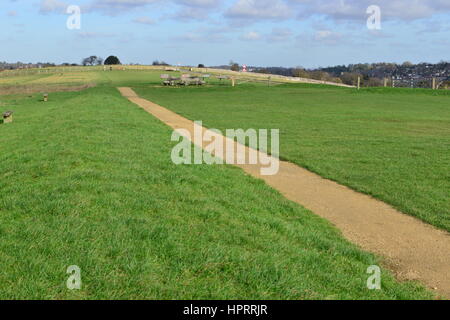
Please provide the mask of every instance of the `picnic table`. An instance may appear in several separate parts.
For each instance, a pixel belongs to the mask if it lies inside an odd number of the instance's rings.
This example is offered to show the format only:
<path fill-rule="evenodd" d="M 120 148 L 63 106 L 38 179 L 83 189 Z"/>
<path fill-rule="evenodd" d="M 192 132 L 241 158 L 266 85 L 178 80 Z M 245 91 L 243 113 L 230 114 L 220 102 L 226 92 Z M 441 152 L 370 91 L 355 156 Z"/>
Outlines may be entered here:
<path fill-rule="evenodd" d="M 163 78 L 163 85 L 168 86 L 174 86 L 182 79 L 178 77 L 173 77 L 168 74 L 162 74 L 161 77 L 162 80 Z"/>
<path fill-rule="evenodd" d="M 160 79 L 163 79 L 163 85 L 168 86 L 182 85 L 186 86 L 193 85 L 204 85 L 206 82 L 199 77 L 197 76 L 193 76 L 189 74 L 184 74 L 180 77 L 173 77 L 168 74 L 162 74 Z"/>
<path fill-rule="evenodd" d="M 181 78 L 181 80 L 179 84 L 182 85 L 188 86 L 191 85 L 204 85 L 206 82 L 198 77 L 199 76 L 194 76 L 187 74 L 183 74 Z"/>

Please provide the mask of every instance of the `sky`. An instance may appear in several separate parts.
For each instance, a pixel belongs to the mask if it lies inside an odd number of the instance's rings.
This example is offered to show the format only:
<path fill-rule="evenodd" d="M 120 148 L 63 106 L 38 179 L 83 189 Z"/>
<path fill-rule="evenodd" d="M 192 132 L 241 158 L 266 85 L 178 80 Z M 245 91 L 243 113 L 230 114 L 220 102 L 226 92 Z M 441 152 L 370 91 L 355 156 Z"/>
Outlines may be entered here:
<path fill-rule="evenodd" d="M 162 60 L 175 65 L 196 65 L 200 63 L 211 66 L 224 65 L 232 61 L 253 66 L 274 66 L 314 68 L 345 64 L 373 62 L 436 62 L 450 60 L 450 0 L 0 0 L 0 61 L 80 63 L 83 57 L 95 55 L 105 58 L 110 55 L 117 55 L 123 63 L 151 64 L 155 60 Z M 68 6 L 77 6 L 81 9 L 79 28 L 68 28 L 67 23 L 77 21 L 74 11 L 67 13 Z"/>

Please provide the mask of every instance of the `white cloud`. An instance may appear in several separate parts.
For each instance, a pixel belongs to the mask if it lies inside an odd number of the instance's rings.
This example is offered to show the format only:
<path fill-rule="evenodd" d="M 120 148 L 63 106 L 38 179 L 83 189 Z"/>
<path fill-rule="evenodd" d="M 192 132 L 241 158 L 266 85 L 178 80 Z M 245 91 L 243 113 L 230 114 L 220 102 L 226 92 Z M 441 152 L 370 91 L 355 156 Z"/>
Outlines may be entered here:
<path fill-rule="evenodd" d="M 122 12 L 144 7 L 154 3 L 159 2 L 159 0 L 91 0 L 90 4 L 86 6 L 87 11 L 102 11 L 109 14 L 118 14 Z"/>
<path fill-rule="evenodd" d="M 260 40 L 262 38 L 261 35 L 257 32 L 251 31 L 246 33 L 241 36 L 241 40 L 248 41 L 253 41 Z"/>
<path fill-rule="evenodd" d="M 319 30 L 315 32 L 314 36 L 314 40 L 320 42 L 322 42 L 330 44 L 334 44 L 338 42 L 342 39 L 342 35 L 339 33 L 328 30 Z"/>
<path fill-rule="evenodd" d="M 380 7 L 383 18 L 393 20 L 414 20 L 429 17 L 435 14 L 442 13 L 450 11 L 450 0 L 288 0 L 291 6 L 295 7 L 301 18 L 308 17 L 312 15 L 323 15 L 334 20 L 363 20 L 367 19 L 366 9 L 371 5 L 376 5 Z"/>
<path fill-rule="evenodd" d="M 83 12 L 98 11 L 112 15 L 117 15 L 132 10 L 145 8 L 153 4 L 158 4 L 159 8 L 169 8 L 174 5 L 181 9 L 176 16 L 183 18 L 201 20 L 212 12 L 222 14 L 229 19 L 245 21 L 270 20 L 285 20 L 297 16 L 303 20 L 316 15 L 325 17 L 333 20 L 356 21 L 362 21 L 367 19 L 366 9 L 371 5 L 377 5 L 381 8 L 382 20 L 397 20 L 407 21 L 430 17 L 434 15 L 450 12 L 450 0 L 236 0 L 232 1 L 218 0 L 85 0 L 86 5 L 82 6 Z M 40 0 L 40 13 L 56 12 L 63 13 L 71 1 L 65 0 Z M 225 4 L 228 8 L 224 9 Z"/>
<path fill-rule="evenodd" d="M 218 7 L 221 3 L 221 0 L 175 0 L 176 3 L 184 5 L 189 7 L 208 8 L 214 8 Z"/>
<path fill-rule="evenodd" d="M 265 19 L 272 20 L 279 20 L 288 18 L 292 15 L 290 9 L 286 3 L 282 0 L 238 0 L 230 9 L 225 13 L 226 17 L 234 19 L 251 20 L 261 20 Z"/>
<path fill-rule="evenodd" d="M 78 37 L 84 39 L 89 39 L 104 38 L 108 38 L 117 36 L 116 34 L 112 33 L 91 32 L 90 32 L 79 32 L 75 35 Z"/>
<path fill-rule="evenodd" d="M 184 8 L 177 13 L 174 17 L 176 19 L 187 21 L 192 20 L 206 20 L 208 17 L 208 11 L 203 8 L 195 8 L 187 7 L 189 8 Z"/>
<path fill-rule="evenodd" d="M 154 25 L 156 23 L 155 20 L 152 19 L 147 17 L 138 17 L 133 20 L 133 22 L 141 24 L 150 25 Z"/>
<path fill-rule="evenodd" d="M 286 28 L 274 28 L 271 33 L 267 38 L 269 42 L 282 42 L 290 40 L 293 34 L 293 33 L 290 29 Z"/>
<path fill-rule="evenodd" d="M 46 14 L 46 13 L 55 12 L 63 13 L 67 10 L 68 4 L 62 1 L 58 0 L 42 0 L 40 4 L 40 12 Z"/>

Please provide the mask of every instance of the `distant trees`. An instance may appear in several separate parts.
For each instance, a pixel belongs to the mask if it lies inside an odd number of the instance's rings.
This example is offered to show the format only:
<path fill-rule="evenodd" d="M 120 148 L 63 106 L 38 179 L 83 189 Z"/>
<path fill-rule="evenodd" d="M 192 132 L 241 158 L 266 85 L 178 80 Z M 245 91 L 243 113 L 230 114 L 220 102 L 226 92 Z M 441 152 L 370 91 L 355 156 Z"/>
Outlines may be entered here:
<path fill-rule="evenodd" d="M 204 64 L 200 64 L 199 63 L 198 68 L 205 68 L 205 65 Z"/>
<path fill-rule="evenodd" d="M 342 81 L 339 77 L 335 77 L 329 73 L 322 70 L 307 70 L 301 67 L 298 67 L 292 70 L 292 76 L 302 78 L 312 79 L 321 81 L 325 81 L 338 83 L 342 83 Z"/>
<path fill-rule="evenodd" d="M 384 85 L 384 81 L 383 79 L 375 78 L 370 78 L 368 79 L 364 79 L 364 85 L 368 87 L 382 87 Z"/>
<path fill-rule="evenodd" d="M 230 65 L 230 69 L 233 71 L 239 71 L 240 69 L 240 65 L 232 60 L 231 60 L 229 64 Z"/>
<path fill-rule="evenodd" d="M 118 57 L 116 56 L 109 56 L 104 62 L 105 65 L 120 65 L 121 63 Z"/>
<path fill-rule="evenodd" d="M 154 66 L 169 66 L 169 64 L 163 61 L 160 61 L 156 60 L 151 64 Z"/>
<path fill-rule="evenodd" d="M 310 72 L 310 78 L 315 80 L 326 81 L 330 79 L 330 75 L 326 72 L 318 70 L 315 70 Z"/>
<path fill-rule="evenodd" d="M 256 73 L 268 74 L 269 73 L 268 69 L 264 68 L 258 68 L 253 71 Z"/>
<path fill-rule="evenodd" d="M 320 68 L 320 70 L 330 73 L 330 74 L 335 76 L 339 76 L 345 72 L 349 72 L 351 71 L 350 68 L 344 65 L 340 65 L 336 66 L 323 68 Z"/>
<path fill-rule="evenodd" d="M 449 89 L 450 85 L 450 80 L 445 81 L 443 82 L 441 87 L 445 89 Z"/>
<path fill-rule="evenodd" d="M 103 64 L 103 59 L 101 57 L 93 56 L 89 56 L 91 57 L 84 58 L 82 61 L 82 65 L 85 66 L 90 66 L 99 65 Z"/>
<path fill-rule="evenodd" d="M 361 77 L 361 74 L 357 73 L 348 72 L 344 72 L 341 76 L 340 78 L 344 84 L 351 85 L 357 85 L 358 81 L 358 77 Z"/>
<path fill-rule="evenodd" d="M 308 69 L 299 66 L 295 68 L 271 67 L 251 67 L 255 72 L 281 75 L 339 83 L 356 86 L 358 83 L 358 77 L 360 77 L 360 85 L 364 87 L 369 87 L 392 86 L 393 78 L 395 82 L 395 86 L 412 86 L 426 88 L 431 87 L 431 78 L 436 78 L 437 83 L 440 83 L 440 88 L 445 88 L 445 83 L 450 77 L 450 62 L 442 61 L 436 64 L 426 63 L 413 64 L 407 61 L 401 64 L 381 62 L 377 63 L 351 64 L 347 66 L 341 65 L 323 68 Z"/>
<path fill-rule="evenodd" d="M 304 69 L 304 68 L 299 67 L 292 70 L 292 76 L 302 78 L 308 78 L 310 77 L 309 72 Z"/>

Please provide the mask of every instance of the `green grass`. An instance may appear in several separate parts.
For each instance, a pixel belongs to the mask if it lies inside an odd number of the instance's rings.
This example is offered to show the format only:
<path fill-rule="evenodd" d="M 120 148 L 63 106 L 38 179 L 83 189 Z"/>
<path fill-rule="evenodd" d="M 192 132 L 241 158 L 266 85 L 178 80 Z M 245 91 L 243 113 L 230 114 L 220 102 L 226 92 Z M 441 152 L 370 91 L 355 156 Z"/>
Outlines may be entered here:
<path fill-rule="evenodd" d="M 25 74 L 18 76 L 0 77 L 0 86 L 22 85 L 23 85 L 36 81 L 42 80 L 51 76 L 50 74 L 33 74 L 27 75 L 29 74 Z"/>
<path fill-rule="evenodd" d="M 105 86 L 79 92 L 53 93 L 51 101 L 43 103 L 40 96 L 1 96 L 2 104 L 15 111 L 14 123 L 0 125 L 0 299 L 240 299 L 411 299 L 432 297 L 423 288 L 412 283 L 398 283 L 383 269 L 382 290 L 371 291 L 366 288 L 367 266 L 380 263 L 376 258 L 344 240 L 340 233 L 327 222 L 286 199 L 262 182 L 244 174 L 240 169 L 229 166 L 175 166 L 169 158 L 173 145 L 169 128 L 120 96 L 116 90 Z M 69 291 L 65 285 L 67 279 L 66 268 L 71 265 L 79 265 L 84 286 L 81 291 Z M 182 93 L 194 95 L 202 91 L 178 91 Z"/>
<path fill-rule="evenodd" d="M 382 200 L 407 213 L 450 232 L 450 95 L 448 91 L 441 91 L 382 88 L 356 90 L 314 85 L 283 85 L 271 88 L 247 85 L 238 87 L 194 88 L 167 88 L 135 87 L 138 94 L 193 120 L 202 120 L 205 126 L 223 130 L 227 128 L 271 128 L 280 129 L 281 157 L 326 177 Z"/>

